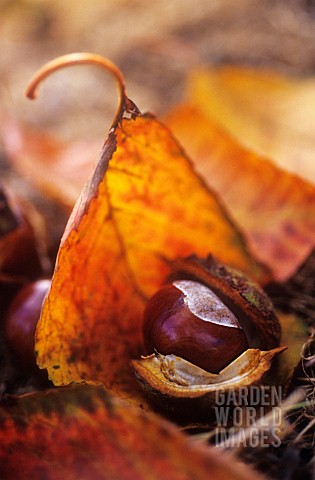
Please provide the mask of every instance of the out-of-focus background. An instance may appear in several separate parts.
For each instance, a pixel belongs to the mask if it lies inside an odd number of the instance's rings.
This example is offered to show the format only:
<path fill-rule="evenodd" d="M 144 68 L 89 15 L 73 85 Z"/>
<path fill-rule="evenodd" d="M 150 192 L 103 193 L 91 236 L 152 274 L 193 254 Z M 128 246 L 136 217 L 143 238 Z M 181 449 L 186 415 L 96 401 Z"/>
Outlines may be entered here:
<path fill-rule="evenodd" d="M 304 77 L 315 73 L 315 0 L 154 0 L 52 0 L 0 0 L 0 115 L 4 124 L 8 113 L 20 121 L 36 127 L 44 128 L 66 140 L 99 138 L 100 149 L 117 105 L 116 85 L 110 75 L 91 66 L 82 66 L 58 72 L 51 76 L 40 89 L 39 97 L 34 103 L 24 97 L 24 91 L 34 72 L 46 62 L 58 56 L 77 51 L 88 51 L 107 56 L 119 66 L 125 77 L 128 94 L 143 112 L 150 111 L 161 117 L 183 99 L 187 73 L 197 66 L 232 64 L 257 66 Z M 2 149 L 0 139 L 0 178 L 14 191 L 41 209 L 58 241 L 69 212 L 59 211 L 57 206 L 37 194 L 31 183 L 13 173 Z"/>
<path fill-rule="evenodd" d="M 20 118 L 32 123 L 47 126 L 67 138 L 99 134 L 103 139 L 117 102 L 115 86 L 111 78 L 93 67 L 79 67 L 56 74 L 44 86 L 37 101 L 32 104 L 23 97 L 24 90 L 33 73 L 44 63 L 57 56 L 76 51 L 91 51 L 108 57 L 119 66 L 125 75 L 128 93 L 142 111 L 149 111 L 162 115 L 182 98 L 186 73 L 195 66 L 228 63 L 264 66 L 298 75 L 308 75 L 315 71 L 315 2 L 311 0 L 198 0 L 194 2 L 190 0 L 82 0 L 53 1 L 34 0 L 0 0 L 0 38 L 1 46 L 0 65 L 1 77 L 0 104 Z"/>

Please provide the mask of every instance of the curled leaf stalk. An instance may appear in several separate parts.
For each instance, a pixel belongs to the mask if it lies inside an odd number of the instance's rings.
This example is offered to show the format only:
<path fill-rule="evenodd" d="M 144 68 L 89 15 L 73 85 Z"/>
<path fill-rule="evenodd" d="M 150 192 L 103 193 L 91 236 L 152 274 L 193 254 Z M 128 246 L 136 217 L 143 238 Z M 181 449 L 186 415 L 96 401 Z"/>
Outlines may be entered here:
<path fill-rule="evenodd" d="M 37 71 L 31 80 L 25 92 L 26 96 L 31 99 L 35 99 L 38 94 L 38 87 L 43 81 L 53 73 L 65 67 L 87 64 L 98 66 L 111 73 L 114 77 L 117 84 L 119 101 L 111 127 L 111 129 L 115 129 L 120 122 L 124 114 L 127 113 L 133 116 L 139 115 L 140 112 L 136 105 L 127 97 L 124 78 L 118 67 L 111 61 L 103 56 L 87 52 L 67 54 L 59 57 L 47 63 Z"/>

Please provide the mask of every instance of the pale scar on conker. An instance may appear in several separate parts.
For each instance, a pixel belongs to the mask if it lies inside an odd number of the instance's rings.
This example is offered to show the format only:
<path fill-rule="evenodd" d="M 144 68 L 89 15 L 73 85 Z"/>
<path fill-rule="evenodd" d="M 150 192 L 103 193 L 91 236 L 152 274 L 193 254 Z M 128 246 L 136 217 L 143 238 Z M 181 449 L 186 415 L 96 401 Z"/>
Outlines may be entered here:
<path fill-rule="evenodd" d="M 229 309 L 215 293 L 206 286 L 198 282 L 190 280 L 178 280 L 161 288 L 150 300 L 145 311 L 143 329 L 146 349 L 148 354 L 157 351 L 163 354 L 175 354 L 210 372 L 217 373 L 248 348 L 248 342 L 243 329 L 234 313 Z"/>

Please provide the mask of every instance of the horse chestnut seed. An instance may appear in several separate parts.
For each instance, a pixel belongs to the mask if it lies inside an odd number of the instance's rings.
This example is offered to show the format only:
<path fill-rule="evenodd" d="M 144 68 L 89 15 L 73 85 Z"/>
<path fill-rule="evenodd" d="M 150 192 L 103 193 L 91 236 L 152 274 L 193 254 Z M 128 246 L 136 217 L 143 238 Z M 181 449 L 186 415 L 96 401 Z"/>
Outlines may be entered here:
<path fill-rule="evenodd" d="M 5 332 L 8 344 L 17 359 L 23 368 L 30 369 L 36 367 L 36 360 L 34 351 L 35 343 L 35 338 L 34 338 L 36 326 L 40 316 L 43 301 L 47 293 L 50 286 L 50 280 L 38 280 L 22 288 L 17 294 L 10 305 L 6 315 L 5 324 Z"/>
<path fill-rule="evenodd" d="M 244 331 L 235 315 L 214 292 L 204 285 L 195 281 L 185 280 L 179 280 L 163 287 L 150 299 L 145 310 L 143 327 L 145 346 L 148 354 L 156 350 L 164 355 L 173 354 L 179 356 L 209 372 L 218 373 L 249 347 Z"/>

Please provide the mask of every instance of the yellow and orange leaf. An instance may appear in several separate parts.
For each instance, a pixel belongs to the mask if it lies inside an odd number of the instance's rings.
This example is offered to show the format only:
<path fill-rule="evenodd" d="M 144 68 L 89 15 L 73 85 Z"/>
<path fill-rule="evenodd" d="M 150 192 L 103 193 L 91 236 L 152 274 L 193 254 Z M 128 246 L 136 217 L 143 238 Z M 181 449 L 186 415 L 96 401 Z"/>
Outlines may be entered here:
<path fill-rule="evenodd" d="M 23 396 L 15 399 L 10 398 L 0 404 L 0 475 L 3 480 L 40 480 L 44 479 L 65 480 L 115 480 L 119 479 L 130 480 L 163 480 L 208 479 L 210 470 L 213 480 L 227 480 L 232 478 L 236 480 L 258 479 L 260 476 L 230 457 L 227 463 L 226 455 L 213 449 L 197 447 L 175 427 L 161 418 L 143 413 L 137 409 L 127 407 L 108 397 L 103 387 L 89 386 L 85 385 L 68 387 Z"/>
<path fill-rule="evenodd" d="M 194 160 L 196 168 L 205 180 L 208 186 L 214 190 L 222 200 L 230 213 L 242 230 L 255 256 L 269 266 L 275 278 L 283 280 L 291 276 L 311 251 L 315 243 L 315 186 L 294 174 L 281 169 L 265 158 L 242 146 L 224 130 L 220 128 L 214 119 L 207 115 L 197 106 L 189 104 L 177 107 L 168 115 L 166 122 Z"/>
<path fill-rule="evenodd" d="M 92 380 L 101 381 L 116 394 L 131 397 L 136 389 L 129 365 L 130 360 L 143 353 L 141 328 L 143 307 L 147 298 L 157 290 L 169 272 L 169 260 L 195 253 L 201 257 L 211 252 L 221 260 L 264 282 L 266 271 L 251 258 L 240 235 L 213 194 L 195 173 L 190 162 L 167 128 L 151 116 L 139 116 L 134 120 L 123 119 L 121 125 L 111 132 L 105 144 L 102 156 L 92 179 L 86 186 L 72 214 L 62 242 L 50 293 L 43 309 L 37 332 L 38 364 L 47 369 L 55 385 L 67 384 L 73 381 Z"/>
<path fill-rule="evenodd" d="M 315 183 L 315 165 L 314 161 L 315 139 L 315 119 L 314 115 L 315 101 L 315 78 L 290 78 L 274 71 L 254 68 L 235 66 L 224 66 L 220 68 L 201 69 L 190 73 L 188 81 L 188 97 L 193 105 L 197 106 L 206 115 L 216 121 L 243 144 L 253 150 L 270 158 L 281 167 L 297 174 L 309 181 Z"/>

